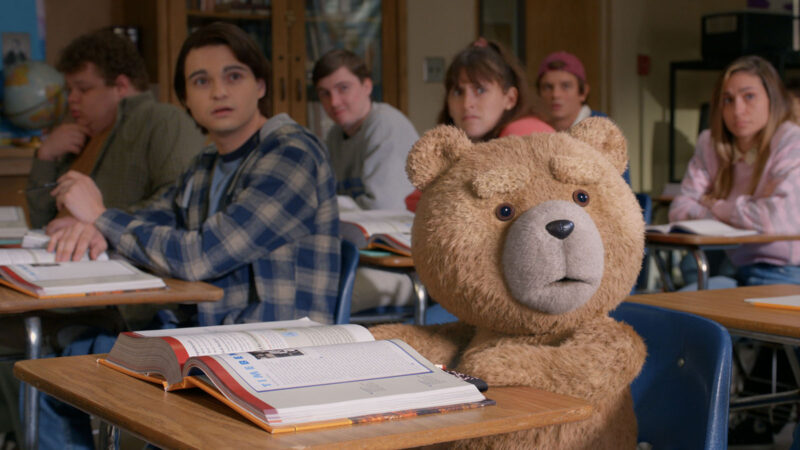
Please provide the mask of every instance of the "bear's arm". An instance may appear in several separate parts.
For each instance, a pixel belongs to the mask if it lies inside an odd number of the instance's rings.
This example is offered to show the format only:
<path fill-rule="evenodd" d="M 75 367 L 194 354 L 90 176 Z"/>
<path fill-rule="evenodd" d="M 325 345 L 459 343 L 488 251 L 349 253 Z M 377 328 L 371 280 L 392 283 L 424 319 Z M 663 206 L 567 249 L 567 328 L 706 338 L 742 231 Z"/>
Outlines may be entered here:
<path fill-rule="evenodd" d="M 530 386 L 553 392 L 569 395 L 593 401 L 615 394 L 629 385 L 642 368 L 646 354 L 646 348 L 642 340 L 631 327 L 608 318 L 584 324 L 584 326 L 557 345 L 538 345 L 527 342 L 524 336 L 516 337 L 505 336 L 483 341 L 478 345 L 467 350 L 456 370 L 481 378 L 493 386 L 514 385 Z"/>
<path fill-rule="evenodd" d="M 369 329 L 376 339 L 400 339 L 409 344 L 427 359 L 436 364 L 443 364 L 448 367 L 453 366 L 459 354 L 471 339 L 474 333 L 474 327 L 461 322 L 453 322 L 444 324 L 425 326 L 418 326 L 398 324 L 379 325 Z"/>

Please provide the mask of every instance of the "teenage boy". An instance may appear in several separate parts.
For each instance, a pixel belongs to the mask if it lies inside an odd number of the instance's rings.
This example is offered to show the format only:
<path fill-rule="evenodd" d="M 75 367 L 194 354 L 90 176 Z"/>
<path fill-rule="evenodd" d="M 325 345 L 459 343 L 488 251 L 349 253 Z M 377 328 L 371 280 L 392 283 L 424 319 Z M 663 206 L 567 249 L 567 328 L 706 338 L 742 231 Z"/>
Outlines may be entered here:
<path fill-rule="evenodd" d="M 339 282 L 340 248 L 334 180 L 323 146 L 315 137 L 284 114 L 267 119 L 270 67 L 256 43 L 237 26 L 216 22 L 190 34 L 179 53 L 174 80 L 175 91 L 196 122 L 206 130 L 212 143 L 167 192 L 135 213 L 105 207 L 101 193 L 88 176 L 72 171 L 61 177 L 54 193 L 58 204 L 82 222 L 53 233 L 50 246 L 61 260 L 89 249 L 93 256 L 109 246 L 130 260 L 162 275 L 191 280 L 204 280 L 224 288 L 224 298 L 219 302 L 202 304 L 195 309 L 196 318 L 189 317 L 188 324 L 211 325 L 229 323 L 292 319 L 307 316 L 318 321 L 331 322 Z M 76 414 L 59 414 L 58 420 L 78 421 L 76 425 L 48 426 L 46 430 L 71 430 L 71 436 L 58 436 L 59 441 L 85 442 L 77 435 L 86 436 L 87 427 Z M 50 439 L 40 432 L 40 442 Z M 192 315 L 183 310 L 180 319 Z M 53 407 L 42 406 L 49 414 Z"/>
<path fill-rule="evenodd" d="M 543 100 L 545 121 L 557 131 L 563 131 L 589 117 L 608 117 L 604 112 L 592 110 L 586 103 L 590 88 L 586 80 L 585 70 L 581 60 L 574 55 L 564 51 L 552 53 L 545 57 L 539 67 L 536 84 L 539 97 Z M 623 177 L 627 183 L 631 184 L 629 168 L 626 168 Z"/>
<path fill-rule="evenodd" d="M 128 208 L 154 196 L 156 192 L 174 182 L 204 145 L 205 138 L 187 114 L 173 105 L 158 103 L 150 92 L 145 64 L 134 45 L 127 39 L 106 30 L 88 33 L 77 38 L 62 51 L 57 66 L 64 75 L 68 91 L 68 106 L 73 122 L 60 125 L 51 132 L 37 151 L 29 178 L 27 195 L 31 224 L 35 229 L 47 226 L 57 215 L 55 202 L 48 189 L 43 188 L 70 169 L 90 175 L 100 189 L 108 207 Z M 70 222 L 58 220 L 49 225 L 52 229 Z"/>
<path fill-rule="evenodd" d="M 332 165 L 337 181 L 337 194 L 352 197 L 361 209 L 405 209 L 404 198 L 414 190 L 405 173 L 405 163 L 409 150 L 419 136 L 412 124 L 400 111 L 385 103 L 373 102 L 370 98 L 373 86 L 369 70 L 363 60 L 351 51 L 338 48 L 325 54 L 316 62 L 312 74 L 312 80 L 325 111 L 335 124 L 328 132 L 326 139 Z"/>
<path fill-rule="evenodd" d="M 212 143 L 170 189 L 153 202 L 133 213 L 105 207 L 101 194 L 91 179 L 72 170 L 60 178 L 54 193 L 58 204 L 84 223 L 53 233 L 49 249 L 56 250 L 59 261 L 82 253 L 88 246 L 92 255 L 108 247 L 160 275 L 190 280 L 206 280 L 225 289 L 223 301 L 199 305 L 196 323 L 200 325 L 299 318 L 303 316 L 330 323 L 337 292 L 339 269 L 338 217 L 333 176 L 322 144 L 311 134 L 283 113 L 267 120 L 269 65 L 254 41 L 235 25 L 216 23 L 200 29 L 188 37 L 179 53 L 174 81 L 176 94 L 198 124 L 206 130 Z"/>
<path fill-rule="evenodd" d="M 598 116 L 607 117 L 604 113 L 591 110 L 586 103 L 590 88 L 586 80 L 585 68 L 579 58 L 567 52 L 561 51 L 549 54 L 542 62 L 539 67 L 536 84 L 539 96 L 544 102 L 546 122 L 557 131 L 562 131 L 590 116 Z"/>

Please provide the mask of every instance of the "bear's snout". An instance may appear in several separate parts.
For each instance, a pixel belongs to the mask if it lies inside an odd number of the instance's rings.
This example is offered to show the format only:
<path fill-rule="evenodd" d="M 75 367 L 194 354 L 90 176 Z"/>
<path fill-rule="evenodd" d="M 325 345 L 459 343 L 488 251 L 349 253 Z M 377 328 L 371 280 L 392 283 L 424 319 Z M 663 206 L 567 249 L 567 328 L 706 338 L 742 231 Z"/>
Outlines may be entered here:
<path fill-rule="evenodd" d="M 504 277 L 509 291 L 515 300 L 529 308 L 548 314 L 563 314 L 578 308 L 591 298 L 599 286 L 604 272 L 604 249 L 601 235 L 592 218 L 582 207 L 567 201 L 548 201 L 531 208 L 519 216 L 510 227 L 505 239 L 502 256 Z"/>

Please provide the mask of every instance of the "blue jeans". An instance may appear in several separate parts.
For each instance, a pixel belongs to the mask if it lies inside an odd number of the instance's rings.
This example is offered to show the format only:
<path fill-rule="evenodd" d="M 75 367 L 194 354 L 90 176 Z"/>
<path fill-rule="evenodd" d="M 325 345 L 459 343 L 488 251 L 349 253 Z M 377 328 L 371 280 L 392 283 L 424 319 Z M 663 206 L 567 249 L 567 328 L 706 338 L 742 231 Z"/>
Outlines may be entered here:
<path fill-rule="evenodd" d="M 94 443 L 89 415 L 44 393 L 39 394 L 39 418 L 38 441 L 39 449 L 94 449 Z M 117 338 L 105 332 L 100 332 L 96 329 L 92 329 L 68 345 L 61 356 L 68 356 L 101 353 L 108 353 Z"/>
<path fill-rule="evenodd" d="M 94 450 L 94 442 L 89 415 L 44 393 L 39 394 L 39 419 L 38 442 L 39 450 L 52 449 L 79 449 Z M 91 328 L 67 345 L 60 356 L 70 356 L 103 353 L 109 353 L 117 337 L 106 331 L 96 328 Z M 176 328 L 179 322 L 174 313 L 169 310 L 161 310 L 156 316 L 148 329 L 161 329 Z M 191 323 L 185 325 L 197 325 Z"/>
<path fill-rule="evenodd" d="M 751 265 L 743 266 L 738 269 L 736 275 L 739 286 L 779 284 L 800 284 L 800 266 L 779 266 L 763 263 L 757 263 Z"/>

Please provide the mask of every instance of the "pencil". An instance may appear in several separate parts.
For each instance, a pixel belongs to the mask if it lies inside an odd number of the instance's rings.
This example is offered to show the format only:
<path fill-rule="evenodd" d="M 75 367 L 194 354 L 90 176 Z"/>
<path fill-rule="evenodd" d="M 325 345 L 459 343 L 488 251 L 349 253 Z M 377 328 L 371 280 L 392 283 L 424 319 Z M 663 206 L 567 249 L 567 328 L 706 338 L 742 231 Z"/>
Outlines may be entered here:
<path fill-rule="evenodd" d="M 18 190 L 18 193 L 21 193 L 32 192 L 40 190 L 47 189 L 47 190 L 55 188 L 59 184 L 56 182 L 50 182 L 39 186 L 30 187 L 25 189 Z"/>

